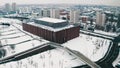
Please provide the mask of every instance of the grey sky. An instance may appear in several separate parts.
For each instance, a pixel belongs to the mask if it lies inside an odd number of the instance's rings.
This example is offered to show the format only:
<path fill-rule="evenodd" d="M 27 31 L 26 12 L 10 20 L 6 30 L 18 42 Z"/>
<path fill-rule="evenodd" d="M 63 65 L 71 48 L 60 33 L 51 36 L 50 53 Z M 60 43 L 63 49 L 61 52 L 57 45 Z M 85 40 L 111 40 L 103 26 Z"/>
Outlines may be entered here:
<path fill-rule="evenodd" d="M 16 2 L 18 4 L 49 4 L 47 3 L 54 4 L 59 4 L 63 3 L 70 4 L 98 4 L 107 5 L 120 6 L 120 0 L 0 0 L 0 5 L 4 5 L 5 3 L 9 3 Z"/>

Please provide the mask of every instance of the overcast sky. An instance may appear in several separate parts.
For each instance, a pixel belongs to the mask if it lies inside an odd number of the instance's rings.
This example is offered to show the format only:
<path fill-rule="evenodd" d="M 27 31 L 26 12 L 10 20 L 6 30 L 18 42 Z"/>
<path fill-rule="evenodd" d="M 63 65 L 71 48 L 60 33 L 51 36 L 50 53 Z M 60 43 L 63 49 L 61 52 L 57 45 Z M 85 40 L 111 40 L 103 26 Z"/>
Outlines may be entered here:
<path fill-rule="evenodd" d="M 18 4 L 46 4 L 50 3 L 51 4 L 59 4 L 63 3 L 68 4 L 97 4 L 101 5 L 99 4 L 106 5 L 111 5 L 116 6 L 120 6 L 120 0 L 0 0 L 0 5 L 4 5 L 5 3 L 9 3 L 16 2 Z"/>

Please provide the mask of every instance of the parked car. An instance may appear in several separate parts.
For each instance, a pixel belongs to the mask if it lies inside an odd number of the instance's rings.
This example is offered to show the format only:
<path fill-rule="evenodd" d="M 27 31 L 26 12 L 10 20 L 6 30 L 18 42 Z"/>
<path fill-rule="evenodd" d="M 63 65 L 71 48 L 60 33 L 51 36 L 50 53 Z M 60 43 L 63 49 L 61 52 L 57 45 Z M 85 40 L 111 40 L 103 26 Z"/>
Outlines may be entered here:
<path fill-rule="evenodd" d="M 80 29 L 85 29 L 85 25 L 87 24 L 83 23 L 80 23 Z"/>
<path fill-rule="evenodd" d="M 95 27 L 92 25 L 88 27 L 88 30 L 93 31 L 94 31 Z"/>
<path fill-rule="evenodd" d="M 9 23 L 1 23 L 1 25 L 11 26 L 10 25 Z"/>

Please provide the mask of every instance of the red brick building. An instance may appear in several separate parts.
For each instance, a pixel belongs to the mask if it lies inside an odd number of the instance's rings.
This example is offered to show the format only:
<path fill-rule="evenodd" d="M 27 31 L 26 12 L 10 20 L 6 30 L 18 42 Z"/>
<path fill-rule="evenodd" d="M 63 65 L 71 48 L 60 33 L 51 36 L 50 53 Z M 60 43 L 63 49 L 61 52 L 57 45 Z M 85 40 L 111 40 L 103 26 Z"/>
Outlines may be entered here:
<path fill-rule="evenodd" d="M 42 18 L 40 19 L 35 21 L 35 23 L 23 23 L 23 30 L 27 31 L 31 33 L 39 36 L 45 39 L 53 42 L 60 43 L 60 44 L 72 39 L 78 37 L 79 35 L 79 33 L 80 27 L 75 25 L 68 25 L 67 21 L 63 20 L 56 19 L 50 18 Z"/>

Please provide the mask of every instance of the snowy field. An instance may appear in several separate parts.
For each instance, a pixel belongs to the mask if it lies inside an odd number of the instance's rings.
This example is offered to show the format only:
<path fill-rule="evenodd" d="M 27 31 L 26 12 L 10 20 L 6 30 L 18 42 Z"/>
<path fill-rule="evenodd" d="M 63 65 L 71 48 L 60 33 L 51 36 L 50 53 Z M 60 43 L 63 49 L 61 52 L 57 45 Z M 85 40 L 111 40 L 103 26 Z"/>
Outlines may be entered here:
<path fill-rule="evenodd" d="M 19 61 L 10 62 L 5 64 L 1 64 L 0 67 L 1 68 L 69 68 L 82 65 L 86 63 L 81 62 L 76 58 L 65 51 L 60 49 L 53 49 L 55 50 L 51 50 L 38 54 L 31 57 L 26 58 Z"/>
<path fill-rule="evenodd" d="M 32 48 L 43 44 L 49 42 L 49 41 L 42 39 L 41 38 L 42 41 L 37 40 L 28 35 L 27 35 L 24 33 L 18 30 L 13 26 L 12 25 L 9 27 L 4 28 L 6 29 L 2 28 L 4 29 L 1 28 L 0 33 L 0 45 L 4 47 L 1 48 L 4 48 L 6 51 L 6 56 L 5 54 L 4 58 L 9 56 L 12 55 L 16 54 L 21 52 Z M 12 47 L 13 45 L 13 49 Z"/>
<path fill-rule="evenodd" d="M 80 36 L 67 42 L 62 45 L 65 46 L 73 50 L 75 50 L 82 53 L 84 55 L 93 61 L 97 61 L 105 56 L 106 53 L 110 45 L 110 42 L 112 41 L 105 39 L 96 37 L 85 35 L 80 33 Z"/>

